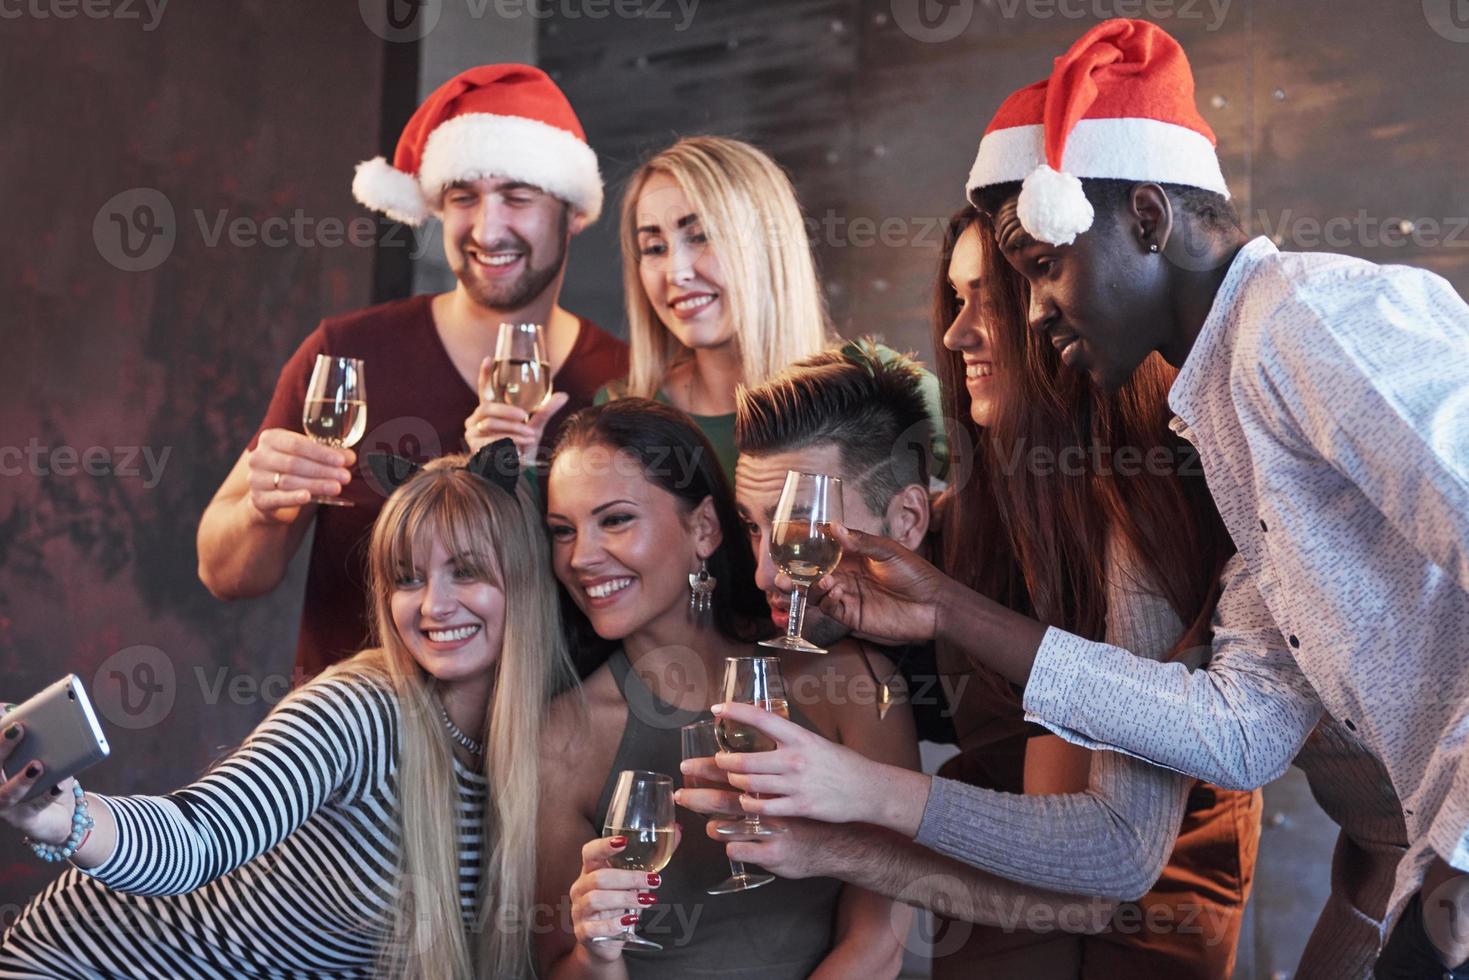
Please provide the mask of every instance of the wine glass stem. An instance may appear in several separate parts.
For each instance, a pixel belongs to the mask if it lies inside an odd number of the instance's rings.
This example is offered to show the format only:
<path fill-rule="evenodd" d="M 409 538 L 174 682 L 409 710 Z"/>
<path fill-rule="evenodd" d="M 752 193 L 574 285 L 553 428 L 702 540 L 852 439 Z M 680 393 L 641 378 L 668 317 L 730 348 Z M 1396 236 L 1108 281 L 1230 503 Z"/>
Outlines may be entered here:
<path fill-rule="evenodd" d="M 798 586 L 792 590 L 787 635 L 789 639 L 797 639 L 801 636 L 806 606 L 806 590 Z"/>

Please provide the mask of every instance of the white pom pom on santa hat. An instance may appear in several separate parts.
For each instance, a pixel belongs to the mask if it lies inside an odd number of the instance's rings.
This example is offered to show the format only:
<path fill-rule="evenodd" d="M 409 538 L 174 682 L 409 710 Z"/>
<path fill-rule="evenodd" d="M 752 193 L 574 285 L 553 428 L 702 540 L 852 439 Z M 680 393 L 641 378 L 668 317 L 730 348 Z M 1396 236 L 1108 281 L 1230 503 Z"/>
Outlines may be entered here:
<path fill-rule="evenodd" d="M 432 211 L 418 180 L 413 176 L 396 169 L 382 155 L 358 164 L 355 170 L 352 189 L 356 200 L 384 213 L 392 219 L 414 226 L 421 224 Z"/>
<path fill-rule="evenodd" d="M 1070 244 L 1093 225 L 1094 213 L 1081 184 L 1086 179 L 1142 181 L 1202 188 L 1229 197 L 1217 156 L 1214 133 L 1196 109 L 1192 72 L 1182 47 L 1160 27 L 1147 21 L 1112 19 L 1092 27 L 1056 62 L 1049 78 L 1020 89 L 1005 100 L 986 129 L 965 188 L 971 203 L 980 204 L 982 190 L 998 185 L 1023 182 L 1016 213 L 1024 229 L 1035 239 L 1057 245 Z"/>
<path fill-rule="evenodd" d="M 1054 245 L 1068 245 L 1091 227 L 1094 219 L 1094 209 L 1085 194 L 1081 181 L 1071 174 L 1058 171 L 1043 163 L 1025 178 L 1017 202 L 1017 215 L 1023 227 L 1037 240 Z"/>

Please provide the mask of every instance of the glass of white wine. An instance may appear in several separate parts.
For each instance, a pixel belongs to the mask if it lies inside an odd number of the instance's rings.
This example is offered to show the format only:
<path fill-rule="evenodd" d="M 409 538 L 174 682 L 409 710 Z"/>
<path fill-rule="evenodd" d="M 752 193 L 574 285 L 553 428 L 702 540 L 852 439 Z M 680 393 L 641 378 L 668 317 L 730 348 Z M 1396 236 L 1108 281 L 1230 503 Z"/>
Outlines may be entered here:
<path fill-rule="evenodd" d="M 500 323 L 489 388 L 484 394 L 485 399 L 519 407 L 529 416 L 545 404 L 552 394 L 552 381 L 543 328 L 540 324 L 530 323 L 515 324 Z"/>
<path fill-rule="evenodd" d="M 304 432 L 314 440 L 336 448 L 351 448 L 365 435 L 367 418 L 364 365 L 361 359 L 317 354 L 303 408 L 302 423 Z M 313 502 L 333 506 L 354 506 L 352 502 L 341 497 L 313 497 Z"/>
<path fill-rule="evenodd" d="M 686 760 L 711 757 L 720 749 L 716 733 L 716 722 L 706 719 L 681 727 L 682 758 Z M 774 880 L 774 874 L 749 871 L 744 864 L 731 858 L 729 862 L 731 876 L 720 883 L 707 889 L 706 894 L 719 895 L 757 888 Z M 686 789 L 706 788 L 727 789 L 726 785 L 713 783 L 697 777 L 683 775 L 683 782 Z M 744 814 L 716 815 L 715 819 L 740 820 Z"/>
<path fill-rule="evenodd" d="M 654 873 L 662 871 L 671 859 L 675 844 L 675 815 L 672 778 L 662 774 L 638 770 L 624 770 L 619 773 L 604 824 L 603 837 L 623 836 L 628 844 L 609 859 L 609 863 L 616 868 Z M 594 937 L 593 942 L 622 942 L 625 948 L 660 950 L 662 945 L 635 935 L 635 926 L 629 926 L 618 936 Z"/>
<path fill-rule="evenodd" d="M 842 486 L 840 479 L 826 475 L 788 471 L 772 523 L 770 554 L 777 567 L 792 579 L 793 585 L 786 635 L 760 642 L 761 646 L 825 655 L 826 651 L 801 637 L 808 588 L 837 567 L 842 555 L 841 544 L 832 536 L 831 525 L 843 523 Z"/>
<path fill-rule="evenodd" d="M 723 703 L 746 703 L 789 720 L 789 707 L 778 657 L 770 656 L 726 657 L 722 693 Z M 777 748 L 776 741 L 750 726 L 721 717 L 716 720 L 715 737 L 723 751 L 735 753 L 751 753 L 772 751 Z M 754 837 L 772 836 L 785 833 L 785 828 L 761 823 L 758 814 L 749 814 L 741 822 L 720 825 L 717 832 L 725 836 Z"/>

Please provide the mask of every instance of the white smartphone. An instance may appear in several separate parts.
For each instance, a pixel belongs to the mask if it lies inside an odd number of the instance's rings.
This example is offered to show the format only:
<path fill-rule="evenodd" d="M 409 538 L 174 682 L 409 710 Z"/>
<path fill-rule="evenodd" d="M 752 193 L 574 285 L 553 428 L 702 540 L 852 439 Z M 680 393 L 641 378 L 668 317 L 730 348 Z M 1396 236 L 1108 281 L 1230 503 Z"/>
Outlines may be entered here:
<path fill-rule="evenodd" d="M 21 772 L 33 761 L 39 761 L 44 767 L 43 775 L 21 802 L 28 802 L 41 796 L 55 786 L 107 757 L 111 750 L 79 676 L 70 673 L 0 718 L 0 729 L 9 728 L 11 724 L 21 723 L 23 727 L 22 739 L 0 773 L 0 780 Z"/>

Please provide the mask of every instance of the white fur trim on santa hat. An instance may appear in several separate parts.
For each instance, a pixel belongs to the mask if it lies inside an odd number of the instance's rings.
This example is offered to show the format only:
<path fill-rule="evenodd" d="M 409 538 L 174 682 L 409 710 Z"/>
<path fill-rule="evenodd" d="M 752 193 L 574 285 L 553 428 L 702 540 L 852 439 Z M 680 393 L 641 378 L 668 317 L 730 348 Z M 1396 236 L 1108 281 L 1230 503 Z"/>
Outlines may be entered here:
<path fill-rule="evenodd" d="M 566 130 L 530 118 L 482 113 L 467 113 L 445 121 L 431 133 L 425 145 L 419 176 L 423 194 L 432 202 L 438 202 L 445 187 L 453 182 L 491 176 L 524 181 L 568 202 L 590 222 L 596 220 L 602 208 L 603 188 L 595 153 L 587 143 Z"/>
<path fill-rule="evenodd" d="M 1023 228 L 1037 240 L 1054 245 L 1068 245 L 1092 226 L 1095 211 L 1087 198 L 1080 180 L 1071 174 L 1059 172 L 1043 164 L 1025 178 L 1017 202 L 1017 215 Z"/>
<path fill-rule="evenodd" d="M 380 156 L 357 164 L 352 186 L 354 196 L 357 201 L 398 221 L 415 226 L 421 224 L 432 211 L 416 178 L 391 166 L 384 157 Z"/>
<path fill-rule="evenodd" d="M 1213 144 L 1203 134 L 1185 127 L 1145 118 L 1081 119 L 1068 136 L 1061 170 L 1082 179 L 1117 179 L 1176 184 L 1203 188 L 1230 197 Z M 1028 125 L 996 130 L 983 137 L 965 189 L 973 201 L 973 190 L 1001 183 L 1023 181 L 1046 162 L 1043 125 Z"/>

